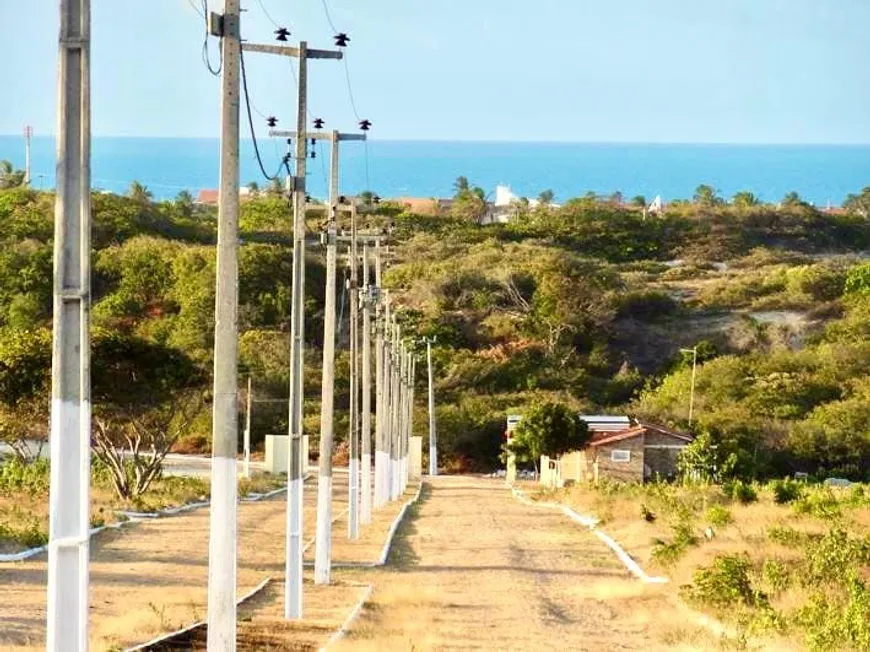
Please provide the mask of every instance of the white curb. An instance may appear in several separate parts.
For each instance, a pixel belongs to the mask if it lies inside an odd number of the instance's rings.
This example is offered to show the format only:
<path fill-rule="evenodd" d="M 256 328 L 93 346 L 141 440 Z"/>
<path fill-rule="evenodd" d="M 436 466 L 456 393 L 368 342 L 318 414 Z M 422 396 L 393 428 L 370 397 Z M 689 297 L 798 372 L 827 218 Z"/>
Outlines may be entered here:
<path fill-rule="evenodd" d="M 599 521 L 596 517 L 579 514 L 567 506 L 556 503 L 530 501 L 521 491 L 510 485 L 511 492 L 515 498 L 526 505 L 558 510 L 576 522 L 589 529 L 594 535 L 611 549 L 630 572 L 643 582 L 659 584 L 669 582 L 669 578 L 658 576 L 649 576 L 631 556 L 612 538 L 597 528 Z"/>

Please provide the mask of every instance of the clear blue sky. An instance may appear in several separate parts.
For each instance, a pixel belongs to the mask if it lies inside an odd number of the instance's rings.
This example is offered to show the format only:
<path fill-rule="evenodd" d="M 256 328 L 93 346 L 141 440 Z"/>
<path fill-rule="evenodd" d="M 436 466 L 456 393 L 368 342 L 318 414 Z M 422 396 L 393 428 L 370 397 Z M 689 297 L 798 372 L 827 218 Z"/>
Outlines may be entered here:
<path fill-rule="evenodd" d="M 360 114 L 376 123 L 373 136 L 384 139 L 716 142 L 870 143 L 870 1 L 861 0 L 329 0 L 334 23 L 353 38 L 348 60 Z M 93 127 L 96 135 L 217 136 L 219 81 L 207 73 L 201 61 L 202 21 L 186 0 L 93 0 Z M 0 41 L 3 45 L 3 64 L 0 68 L 0 133 L 18 133 L 26 121 L 42 134 L 55 131 L 57 0 L 0 0 Z M 248 60 L 253 102 L 262 112 L 280 117 L 283 127 L 292 124 L 293 82 L 285 59 L 251 54 Z M 354 126 L 341 63 L 311 62 L 312 111 L 340 129 Z M 319 0 L 261 0 L 272 16 L 315 47 L 331 47 L 332 35 Z M 256 0 L 243 0 L 243 37 L 271 43 L 273 27 Z M 220 11 L 220 0 L 209 2 Z"/>

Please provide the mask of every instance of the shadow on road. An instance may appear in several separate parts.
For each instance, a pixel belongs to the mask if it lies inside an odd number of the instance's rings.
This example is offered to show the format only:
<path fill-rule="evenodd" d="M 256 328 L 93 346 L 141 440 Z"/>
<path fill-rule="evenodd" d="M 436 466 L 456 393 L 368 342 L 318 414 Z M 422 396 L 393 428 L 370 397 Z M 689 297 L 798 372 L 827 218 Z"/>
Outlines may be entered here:
<path fill-rule="evenodd" d="M 416 521 L 422 508 L 431 496 L 432 490 L 431 485 L 424 483 L 418 500 L 408 507 L 403 519 L 396 532 L 387 562 L 387 569 L 401 571 L 411 569 L 419 564 L 420 558 L 414 551 L 410 540 L 417 532 Z"/>

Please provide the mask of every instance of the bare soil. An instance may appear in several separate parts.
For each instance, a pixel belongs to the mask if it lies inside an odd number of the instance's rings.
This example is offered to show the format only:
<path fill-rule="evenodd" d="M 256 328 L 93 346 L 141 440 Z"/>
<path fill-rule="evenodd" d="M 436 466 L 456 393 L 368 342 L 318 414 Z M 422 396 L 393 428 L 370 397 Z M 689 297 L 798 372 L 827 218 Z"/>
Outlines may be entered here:
<path fill-rule="evenodd" d="M 603 543 L 560 513 L 525 505 L 514 499 L 501 481 L 464 477 L 438 477 L 425 485 L 423 497 L 400 529 L 389 564 L 384 570 L 367 573 L 376 590 L 348 637 L 335 648 L 350 650 L 416 650 L 469 649 L 528 650 L 551 649 L 606 650 L 709 649 L 715 645 L 709 634 L 697 626 L 685 626 L 664 589 L 634 580 Z"/>

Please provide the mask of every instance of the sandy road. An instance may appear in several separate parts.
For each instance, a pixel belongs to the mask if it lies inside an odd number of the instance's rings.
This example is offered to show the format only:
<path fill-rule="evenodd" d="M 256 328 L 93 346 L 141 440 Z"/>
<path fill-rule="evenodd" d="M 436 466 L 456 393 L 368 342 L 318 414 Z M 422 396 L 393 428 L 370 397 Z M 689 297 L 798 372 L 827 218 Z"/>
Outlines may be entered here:
<path fill-rule="evenodd" d="M 604 544 L 560 514 L 524 505 L 513 499 L 502 481 L 441 476 L 428 483 L 420 503 L 415 506 L 400 534 L 390 563 L 383 571 L 370 575 L 375 587 L 373 597 L 347 639 L 336 648 L 351 650 L 430 650 L 434 649 L 539 650 L 551 649 L 612 650 L 690 649 L 667 637 L 667 624 L 674 615 L 661 588 L 643 584 L 629 575 Z"/>

